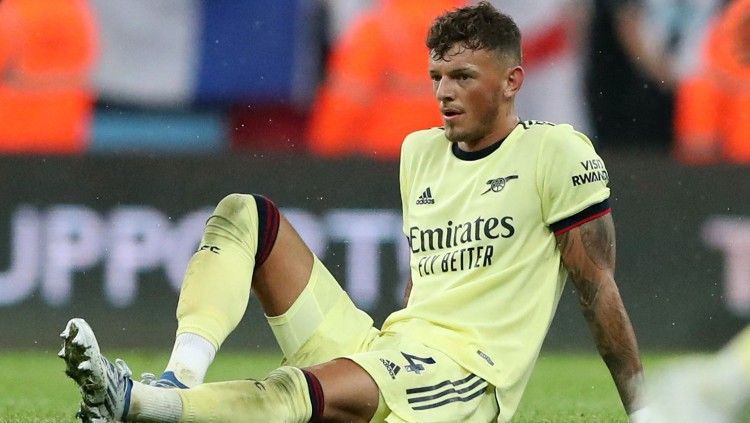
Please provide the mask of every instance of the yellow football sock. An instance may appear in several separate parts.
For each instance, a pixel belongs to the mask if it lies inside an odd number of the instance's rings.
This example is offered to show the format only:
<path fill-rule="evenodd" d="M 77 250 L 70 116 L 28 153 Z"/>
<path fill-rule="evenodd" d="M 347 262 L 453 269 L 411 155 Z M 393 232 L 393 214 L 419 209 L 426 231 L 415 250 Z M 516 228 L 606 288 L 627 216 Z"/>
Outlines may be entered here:
<path fill-rule="evenodd" d="M 312 416 L 312 406 L 306 378 L 301 370 L 293 367 L 282 367 L 275 370 L 264 380 L 245 380 L 203 384 L 191 389 L 177 390 L 182 402 L 182 415 L 181 422 L 275 422 L 308 422 Z"/>
<path fill-rule="evenodd" d="M 193 333 L 201 336 L 210 342 L 218 349 L 229 334 L 237 325 L 244 314 L 248 303 L 258 241 L 258 212 L 255 199 L 252 195 L 232 194 L 221 200 L 207 223 L 199 249 L 190 260 L 182 286 L 177 310 L 178 328 L 177 333 Z"/>

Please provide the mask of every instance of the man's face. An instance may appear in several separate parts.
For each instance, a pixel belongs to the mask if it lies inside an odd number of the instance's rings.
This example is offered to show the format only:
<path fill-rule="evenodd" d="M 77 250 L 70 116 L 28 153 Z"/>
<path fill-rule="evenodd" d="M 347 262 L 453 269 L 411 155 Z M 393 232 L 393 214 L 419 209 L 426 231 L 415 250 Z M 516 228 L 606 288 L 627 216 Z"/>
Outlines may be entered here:
<path fill-rule="evenodd" d="M 465 142 L 471 144 L 476 144 L 495 131 L 499 118 L 510 106 L 504 101 L 503 86 L 509 69 L 495 52 L 487 50 L 472 50 L 456 44 L 448 51 L 443 59 L 430 58 L 429 71 L 433 84 L 433 91 L 439 103 L 444 123 L 446 137 L 453 142 Z"/>

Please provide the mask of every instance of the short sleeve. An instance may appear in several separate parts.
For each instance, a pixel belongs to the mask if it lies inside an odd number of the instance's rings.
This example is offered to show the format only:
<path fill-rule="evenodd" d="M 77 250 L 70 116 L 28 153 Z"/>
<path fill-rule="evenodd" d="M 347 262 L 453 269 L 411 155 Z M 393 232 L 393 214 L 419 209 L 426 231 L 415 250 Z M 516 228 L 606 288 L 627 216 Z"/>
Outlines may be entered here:
<path fill-rule="evenodd" d="M 537 181 L 542 203 L 543 222 L 557 235 L 610 212 L 609 199 L 609 176 L 603 161 L 596 152 L 590 140 L 584 135 L 575 131 L 568 125 L 559 125 L 551 128 L 546 132 L 539 151 Z"/>

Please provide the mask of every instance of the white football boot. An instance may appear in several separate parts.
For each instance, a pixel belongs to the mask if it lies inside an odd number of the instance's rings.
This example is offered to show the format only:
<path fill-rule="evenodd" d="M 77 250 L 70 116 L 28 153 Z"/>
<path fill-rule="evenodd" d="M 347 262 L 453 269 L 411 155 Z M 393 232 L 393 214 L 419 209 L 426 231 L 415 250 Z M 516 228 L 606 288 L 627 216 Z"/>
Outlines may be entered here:
<path fill-rule="evenodd" d="M 75 318 L 68 322 L 65 329 L 60 335 L 63 340 L 63 347 L 57 355 L 67 363 L 65 373 L 78 384 L 82 399 L 80 409 L 76 416 L 84 422 L 103 423 L 123 421 L 129 405 L 132 386 L 131 372 L 125 362 L 119 359 L 112 363 L 101 354 L 96 338 L 91 328 L 83 319 Z"/>

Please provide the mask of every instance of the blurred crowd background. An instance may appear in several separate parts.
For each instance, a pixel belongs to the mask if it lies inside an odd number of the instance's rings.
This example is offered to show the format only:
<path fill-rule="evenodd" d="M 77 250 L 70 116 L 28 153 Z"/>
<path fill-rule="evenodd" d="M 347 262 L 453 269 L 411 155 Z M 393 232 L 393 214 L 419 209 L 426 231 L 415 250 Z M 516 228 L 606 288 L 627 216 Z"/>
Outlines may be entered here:
<path fill-rule="evenodd" d="M 4 0 L 0 2 L 0 154 L 181 153 L 213 154 L 276 151 L 332 157 L 361 156 L 390 161 L 397 161 L 400 142 L 409 131 L 442 124 L 427 74 L 426 30 L 440 12 L 466 4 L 467 0 Z M 527 77 L 517 103 L 521 118 L 571 123 L 591 137 L 601 150 L 630 149 L 656 155 L 669 155 L 686 165 L 750 162 L 750 1 L 736 0 L 492 0 L 498 8 L 514 17 L 522 32 Z"/>

